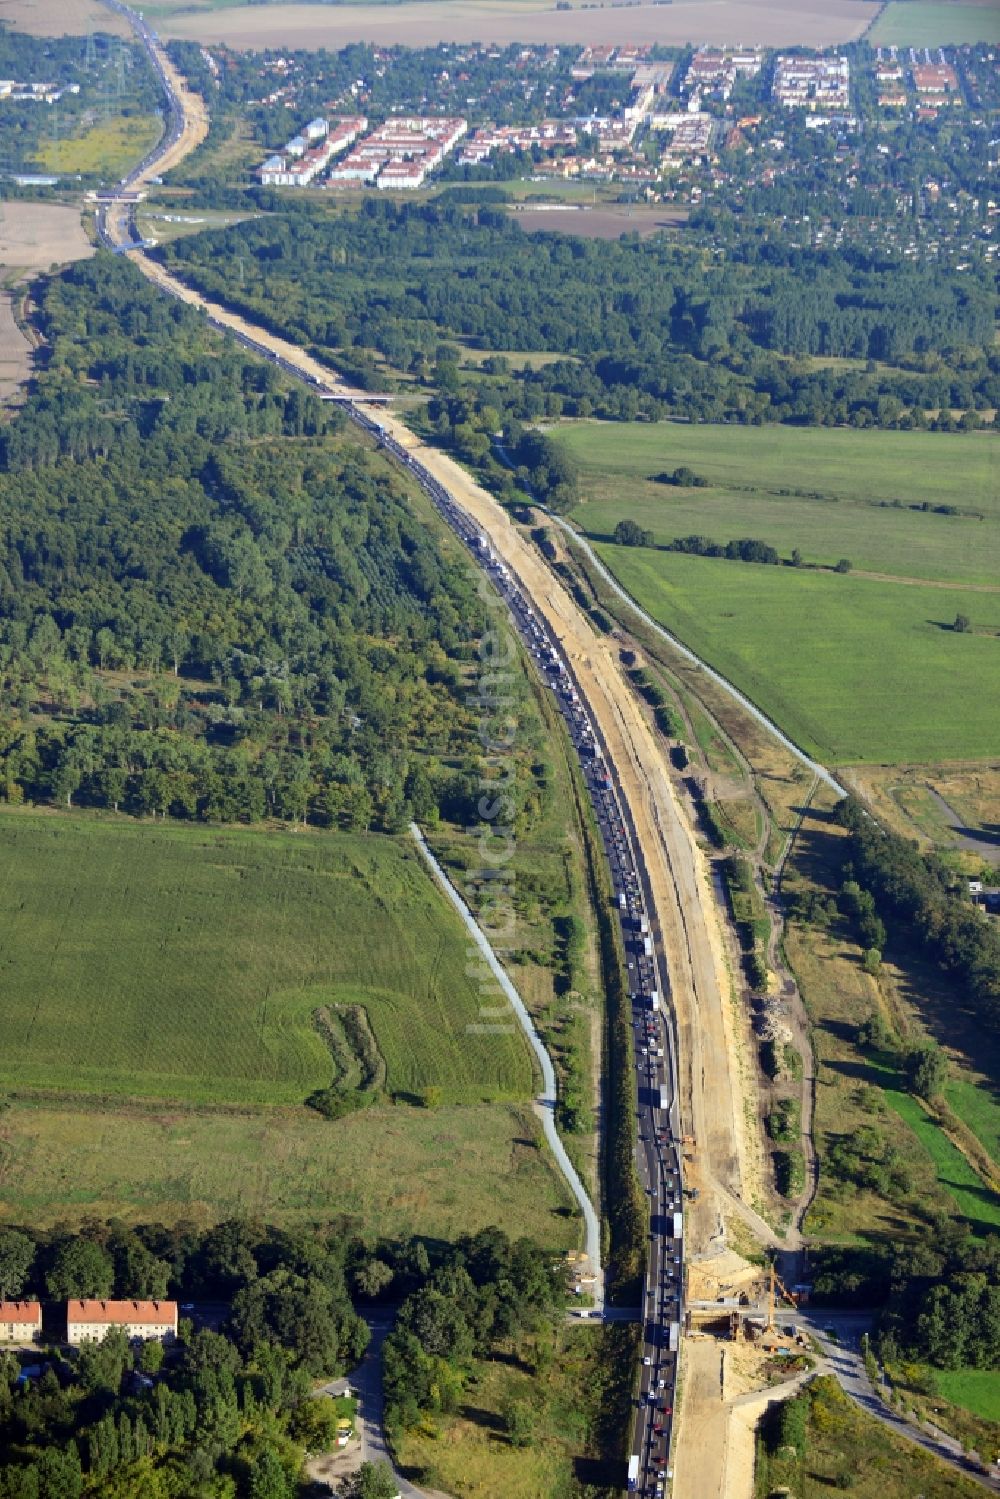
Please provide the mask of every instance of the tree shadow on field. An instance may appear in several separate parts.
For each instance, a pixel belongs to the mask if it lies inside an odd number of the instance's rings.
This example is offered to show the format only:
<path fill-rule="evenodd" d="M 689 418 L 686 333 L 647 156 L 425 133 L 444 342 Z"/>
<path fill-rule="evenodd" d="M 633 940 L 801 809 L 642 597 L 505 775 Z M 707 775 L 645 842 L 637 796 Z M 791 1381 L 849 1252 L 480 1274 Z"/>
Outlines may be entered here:
<path fill-rule="evenodd" d="M 463 1405 L 460 1409 L 460 1414 L 463 1419 L 499 1437 L 505 1436 L 505 1425 L 498 1414 L 473 1405 Z"/>
<path fill-rule="evenodd" d="M 490 1358 L 493 1363 L 500 1364 L 528 1375 L 534 1375 L 535 1370 L 533 1365 L 513 1352 L 505 1351 L 498 1351 L 491 1354 Z"/>
<path fill-rule="evenodd" d="M 844 1043 L 852 1046 L 856 1045 L 857 1035 L 857 1026 L 850 1022 L 831 1018 L 825 1018 L 818 1022 L 816 1028 L 825 1032 L 831 1036 Z"/>
<path fill-rule="evenodd" d="M 795 874 L 832 893 L 838 889 L 841 882 L 840 870 L 843 857 L 843 831 L 830 812 L 810 807 L 794 807 L 792 811 L 803 817 L 794 845 L 790 861 Z"/>
<path fill-rule="evenodd" d="M 623 1464 L 595 1457 L 578 1456 L 573 1459 L 573 1467 L 574 1475 L 581 1488 L 586 1492 L 588 1488 L 596 1490 L 622 1486 Z"/>
<path fill-rule="evenodd" d="M 878 1087 L 893 1086 L 897 1080 L 887 1078 L 884 1072 L 877 1070 L 865 1061 L 844 1060 L 824 1060 L 823 1067 L 844 1077 Z"/>

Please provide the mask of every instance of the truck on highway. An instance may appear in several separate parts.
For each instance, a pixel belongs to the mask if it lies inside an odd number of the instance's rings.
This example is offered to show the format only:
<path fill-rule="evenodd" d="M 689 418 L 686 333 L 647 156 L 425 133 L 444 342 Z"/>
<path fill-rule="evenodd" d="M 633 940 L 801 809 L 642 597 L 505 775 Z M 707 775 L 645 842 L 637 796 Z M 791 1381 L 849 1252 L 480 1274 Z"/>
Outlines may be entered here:
<path fill-rule="evenodd" d="M 657 1012 L 660 1006 L 659 1001 L 659 995 L 658 990 L 653 989 L 650 993 L 649 1000 L 649 1006 L 652 1012 Z"/>
<path fill-rule="evenodd" d="M 651 957 L 653 954 L 653 950 L 652 937 L 646 936 L 643 940 L 643 952 L 646 957 Z"/>
<path fill-rule="evenodd" d="M 683 1217 L 681 1212 L 675 1212 L 673 1215 L 673 1233 L 672 1235 L 675 1240 L 681 1240 L 683 1231 Z"/>
<path fill-rule="evenodd" d="M 659 1087 L 659 1106 L 660 1110 L 665 1112 L 669 1110 L 670 1106 L 669 1092 L 667 1087 L 662 1084 Z"/>
<path fill-rule="evenodd" d="M 670 1351 L 676 1353 L 679 1347 L 679 1322 L 671 1322 L 669 1329 L 669 1347 Z"/>
<path fill-rule="evenodd" d="M 628 1468 L 628 1492 L 633 1493 L 637 1491 L 640 1465 L 640 1458 L 638 1454 L 634 1454 L 630 1456 Z"/>

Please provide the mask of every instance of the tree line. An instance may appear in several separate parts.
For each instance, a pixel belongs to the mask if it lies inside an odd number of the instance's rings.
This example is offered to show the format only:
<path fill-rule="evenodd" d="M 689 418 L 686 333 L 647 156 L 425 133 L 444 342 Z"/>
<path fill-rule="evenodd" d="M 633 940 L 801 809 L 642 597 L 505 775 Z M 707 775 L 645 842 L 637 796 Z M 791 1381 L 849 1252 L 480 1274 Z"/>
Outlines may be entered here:
<path fill-rule="evenodd" d="M 977 1239 L 969 1234 L 966 1226 L 948 1218 L 935 1218 L 918 1240 L 860 1247 L 824 1246 L 811 1251 L 814 1297 L 843 1305 L 882 1306 L 877 1330 L 880 1357 L 893 1363 L 901 1357 L 919 1360 L 941 1368 L 969 1367 L 989 1369 L 1000 1368 L 1000 1235 L 992 1233 Z"/>
<path fill-rule="evenodd" d="M 445 1254 L 426 1280 L 401 1303 L 394 1330 L 387 1340 L 384 1353 L 384 1382 L 387 1428 L 393 1433 L 416 1425 L 425 1411 L 454 1412 L 461 1401 L 474 1358 L 486 1356 L 503 1342 L 517 1341 L 526 1333 L 565 1315 L 567 1280 L 565 1263 L 555 1263 L 525 1239 L 513 1243 L 497 1228 L 459 1239 Z"/>

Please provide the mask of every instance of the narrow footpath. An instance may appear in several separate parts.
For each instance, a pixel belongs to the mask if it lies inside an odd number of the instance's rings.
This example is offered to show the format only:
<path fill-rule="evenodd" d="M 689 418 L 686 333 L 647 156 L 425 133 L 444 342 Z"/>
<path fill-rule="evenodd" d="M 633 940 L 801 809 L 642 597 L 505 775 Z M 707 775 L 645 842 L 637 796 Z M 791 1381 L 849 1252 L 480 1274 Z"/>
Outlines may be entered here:
<path fill-rule="evenodd" d="M 436 879 L 459 914 L 488 967 L 507 998 L 532 1048 L 541 1070 L 544 1090 L 535 1101 L 534 1108 L 556 1161 L 583 1215 L 586 1231 L 586 1254 L 595 1281 L 593 1289 L 594 1307 L 597 1315 L 604 1315 L 604 1276 L 600 1256 L 601 1235 L 599 1217 L 566 1151 L 555 1125 L 557 1090 L 552 1062 L 521 997 L 504 969 L 468 907 L 427 845 L 418 826 L 411 822 L 410 831 Z"/>

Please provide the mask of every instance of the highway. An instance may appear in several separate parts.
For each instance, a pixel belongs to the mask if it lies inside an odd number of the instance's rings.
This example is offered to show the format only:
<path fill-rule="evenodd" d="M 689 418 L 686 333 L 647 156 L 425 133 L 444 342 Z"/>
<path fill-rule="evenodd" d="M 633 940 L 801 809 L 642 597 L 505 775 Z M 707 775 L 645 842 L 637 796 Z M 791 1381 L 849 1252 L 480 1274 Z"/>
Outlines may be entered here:
<path fill-rule="evenodd" d="M 431 470 L 382 423 L 369 396 L 348 390 L 302 352 L 203 300 L 146 258 L 134 226 L 134 195 L 138 186 L 174 160 L 180 143 L 193 138 L 180 86 L 156 39 L 137 13 L 117 0 L 105 1 L 129 20 L 150 57 L 167 97 L 167 128 L 158 146 L 97 207 L 97 230 L 104 246 L 134 256 L 143 271 L 164 291 L 200 308 L 213 326 L 313 388 L 318 396 L 340 401 L 350 418 L 414 479 L 504 600 L 519 636 L 562 713 L 588 789 L 612 880 L 626 959 L 631 1000 L 638 1106 L 636 1162 L 640 1181 L 649 1198 L 649 1245 L 643 1297 L 641 1361 L 636 1371 L 636 1403 L 628 1471 L 628 1491 L 657 1499 L 667 1493 L 683 1304 L 683 1194 L 676 1028 L 670 997 L 670 975 L 656 919 L 656 908 L 631 806 L 567 653 L 544 615 L 533 607 L 528 590 L 469 513 Z"/>

